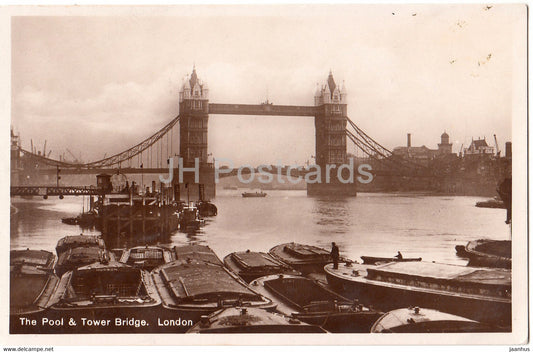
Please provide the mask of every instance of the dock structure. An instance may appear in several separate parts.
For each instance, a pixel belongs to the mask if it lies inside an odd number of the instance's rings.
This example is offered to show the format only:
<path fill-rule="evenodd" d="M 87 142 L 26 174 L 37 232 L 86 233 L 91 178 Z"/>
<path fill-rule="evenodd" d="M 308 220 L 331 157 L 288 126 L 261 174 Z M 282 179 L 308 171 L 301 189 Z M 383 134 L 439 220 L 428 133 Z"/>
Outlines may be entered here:
<path fill-rule="evenodd" d="M 122 193 L 107 193 L 112 188 L 111 175 L 103 174 L 97 176 L 97 182 L 98 188 L 101 192 L 98 199 L 94 204 L 94 209 L 98 214 L 98 220 L 97 225 L 108 245 L 122 245 L 125 240 L 130 244 L 146 244 L 165 240 L 172 232 L 178 228 L 178 217 L 177 212 L 181 204 L 173 198 L 174 194 L 173 189 L 161 187 L 161 192 L 156 196 L 152 194 L 134 195 L 134 186 Z"/>

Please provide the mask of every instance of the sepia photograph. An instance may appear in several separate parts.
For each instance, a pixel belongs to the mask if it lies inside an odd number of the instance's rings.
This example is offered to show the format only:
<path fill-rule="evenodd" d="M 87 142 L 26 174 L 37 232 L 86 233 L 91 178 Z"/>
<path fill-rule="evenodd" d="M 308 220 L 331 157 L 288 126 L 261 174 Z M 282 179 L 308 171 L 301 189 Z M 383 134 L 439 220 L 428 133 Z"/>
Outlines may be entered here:
<path fill-rule="evenodd" d="M 390 4 L 349 4 L 8 7 L 2 10 L 3 70 L 8 85 L 4 90 L 5 167 L 4 253 L 10 264 L 2 276 L 2 336 L 14 346 L 29 346 L 27 336 L 44 345 L 270 345 L 492 344 L 523 345 L 529 343 L 527 192 L 527 90 L 528 8 L 526 4 Z"/>

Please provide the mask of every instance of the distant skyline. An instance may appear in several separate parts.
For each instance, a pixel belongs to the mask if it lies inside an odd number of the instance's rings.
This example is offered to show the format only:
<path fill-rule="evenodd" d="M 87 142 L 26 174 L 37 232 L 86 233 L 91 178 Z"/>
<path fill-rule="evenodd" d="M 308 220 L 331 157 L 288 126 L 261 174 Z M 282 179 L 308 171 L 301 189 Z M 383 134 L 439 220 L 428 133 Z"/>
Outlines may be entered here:
<path fill-rule="evenodd" d="M 456 153 L 462 144 L 467 148 L 472 138 L 486 137 L 489 144 L 494 145 L 493 134 L 497 135 L 500 149 L 511 139 L 513 94 L 518 94 L 512 71 L 527 58 L 516 56 L 517 48 L 526 46 L 525 6 L 497 4 L 488 9 L 485 5 L 302 5 L 173 7 L 159 16 L 129 16 L 126 8 L 121 16 L 94 16 L 12 17 L 12 125 L 21 136 L 23 147 L 29 149 L 30 138 L 41 150 L 45 139 L 54 159 L 69 150 L 86 161 L 92 161 L 127 149 L 155 132 L 178 114 L 178 93 L 185 77 L 195 64 L 199 77 L 210 86 L 210 103 L 260 103 L 267 98 L 275 104 L 294 105 L 312 105 L 317 83 L 324 84 L 330 69 L 338 84 L 345 83 L 348 94 L 348 116 L 372 137 L 389 149 L 406 144 L 406 133 L 412 133 L 412 145 L 436 149 L 442 133 L 447 131 Z M 209 115 L 209 152 L 216 158 L 231 158 L 235 164 L 305 163 L 315 152 L 314 120 L 307 117 L 235 116 Z M 355 153 L 355 147 L 348 141 L 348 152 Z"/>

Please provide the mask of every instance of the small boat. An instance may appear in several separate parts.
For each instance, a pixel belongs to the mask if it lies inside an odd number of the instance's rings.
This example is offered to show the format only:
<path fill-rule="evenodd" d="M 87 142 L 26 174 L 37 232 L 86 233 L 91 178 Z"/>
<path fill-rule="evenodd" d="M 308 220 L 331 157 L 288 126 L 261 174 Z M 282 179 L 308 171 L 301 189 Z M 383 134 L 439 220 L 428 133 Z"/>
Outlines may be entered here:
<path fill-rule="evenodd" d="M 323 273 L 323 267 L 327 264 L 332 262 L 330 252 L 322 248 L 309 245 L 301 244 L 292 242 L 290 243 L 281 244 L 270 249 L 269 252 L 274 258 L 279 260 L 290 266 L 294 269 L 301 272 L 305 275 L 312 273 Z"/>
<path fill-rule="evenodd" d="M 82 213 L 80 214 L 76 217 L 70 217 L 62 218 L 61 221 L 66 224 L 73 225 L 79 225 L 82 227 L 89 227 L 94 225 L 95 224 L 97 215 L 95 213 L 91 212 L 85 212 L 87 213 Z"/>
<path fill-rule="evenodd" d="M 46 315 L 49 320 L 60 322 L 46 327 L 47 333 L 92 333 L 157 332 L 157 323 L 153 317 L 160 315 L 161 301 L 151 277 L 147 271 L 117 262 L 112 262 L 107 264 L 95 263 L 75 269 L 64 274 L 54 291 L 47 305 L 48 309 Z M 69 324 L 70 320 L 76 324 Z"/>
<path fill-rule="evenodd" d="M 76 217 L 66 217 L 61 219 L 62 223 L 64 223 L 70 225 L 77 225 L 78 223 L 78 218 Z"/>
<path fill-rule="evenodd" d="M 470 319 L 498 327 L 509 328 L 511 324 L 511 271 L 503 269 L 479 268 L 430 262 L 393 262 L 376 266 L 357 264 L 342 265 L 336 270 L 330 263 L 324 267 L 329 285 L 343 295 L 351 299 L 357 298 L 364 304 L 372 305 L 378 309 L 385 311 L 413 306 L 422 306 L 448 313 L 463 316 Z"/>
<path fill-rule="evenodd" d="M 423 259 L 421 258 L 408 258 L 386 257 L 379 257 L 365 256 L 361 256 L 362 261 L 363 259 L 363 264 L 375 264 L 379 263 L 398 262 L 403 262 L 420 261 Z"/>
<path fill-rule="evenodd" d="M 53 272 L 53 268 L 55 261 L 55 255 L 51 252 L 40 250 L 14 250 L 10 252 L 10 319 L 10 333 L 37 333 L 35 326 L 21 324 L 21 318 L 25 318 L 33 320 L 40 320 L 45 314 L 45 306 L 49 299 L 51 294 L 59 279 Z"/>
<path fill-rule="evenodd" d="M 219 310 L 207 316 L 202 316 L 199 322 L 194 325 L 187 333 L 325 333 L 326 331 L 319 327 L 314 325 L 310 325 L 293 318 L 290 318 L 278 313 L 269 312 L 259 308 L 243 307 L 231 307 Z"/>
<path fill-rule="evenodd" d="M 150 271 L 156 267 L 175 260 L 175 254 L 168 248 L 160 246 L 140 246 L 131 248 L 123 251 L 119 261 L 122 263 L 135 267 Z"/>
<path fill-rule="evenodd" d="M 330 332 L 360 333 L 369 331 L 372 324 L 383 314 L 363 306 L 356 301 L 350 300 L 338 294 L 310 279 L 301 276 L 271 275 L 254 280 L 251 285 L 255 289 L 261 294 L 273 300 L 277 305 L 277 310 L 286 315 L 310 324 L 319 326 Z"/>
<path fill-rule="evenodd" d="M 242 193 L 242 197 L 246 198 L 257 197 L 266 197 L 267 195 L 268 194 L 262 191 L 261 191 L 259 192 L 244 192 Z"/>
<path fill-rule="evenodd" d="M 213 262 L 212 256 L 208 256 L 204 253 L 208 247 L 202 246 L 197 247 L 202 253 L 195 255 L 190 252 L 191 246 L 185 246 L 189 255 L 180 255 L 180 248 L 176 246 L 177 260 L 163 265 L 153 270 L 151 275 L 162 299 L 162 304 L 165 312 L 161 318 L 166 321 L 174 320 L 179 316 L 180 324 L 168 325 L 166 331 L 163 325 L 161 332 L 184 332 L 194 324 L 188 322 L 198 322 L 202 315 L 208 315 L 224 307 L 243 306 L 256 307 L 272 311 L 276 308 L 274 303 L 270 300 L 253 291 L 244 281 L 219 264 Z M 201 260 L 202 256 L 208 260 Z"/>
<path fill-rule="evenodd" d="M 55 268 L 56 273 L 59 277 L 66 272 L 74 269 L 83 266 L 96 262 L 109 262 L 112 258 L 106 249 L 103 239 L 98 236 L 90 235 L 81 235 L 77 236 L 67 236 L 59 240 L 56 249 L 58 259 Z"/>
<path fill-rule="evenodd" d="M 465 248 L 466 255 L 469 259 L 468 266 L 484 267 L 505 268 L 510 269 L 512 265 L 512 242 L 507 240 L 500 241 L 484 239 L 468 242 Z"/>
<path fill-rule="evenodd" d="M 506 206 L 503 200 L 502 201 L 499 197 L 495 197 L 495 198 L 484 201 L 482 201 L 476 202 L 475 206 L 477 207 L 488 208 L 493 208 L 506 209 Z"/>
<path fill-rule="evenodd" d="M 413 307 L 408 307 L 391 311 L 385 314 L 376 321 L 371 329 L 371 333 L 450 333 L 495 332 L 494 328 L 476 321 L 459 316 L 432 309 Z"/>
<path fill-rule="evenodd" d="M 301 274 L 280 261 L 277 260 L 267 253 L 259 252 L 252 252 L 248 250 L 243 252 L 235 252 L 228 255 L 224 258 L 224 265 L 231 271 L 239 276 L 248 283 L 259 277 L 276 274 L 297 275 Z"/>

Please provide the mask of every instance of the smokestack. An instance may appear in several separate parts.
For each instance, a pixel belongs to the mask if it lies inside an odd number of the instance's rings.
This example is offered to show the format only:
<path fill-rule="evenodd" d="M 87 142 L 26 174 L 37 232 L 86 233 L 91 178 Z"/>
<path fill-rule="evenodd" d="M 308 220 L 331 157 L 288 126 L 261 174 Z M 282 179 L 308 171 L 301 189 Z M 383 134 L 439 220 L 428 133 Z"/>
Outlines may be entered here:
<path fill-rule="evenodd" d="M 408 133 L 407 136 L 407 147 L 411 147 L 411 133 Z"/>
<path fill-rule="evenodd" d="M 508 158 L 512 158 L 512 143 L 510 142 L 506 142 L 505 145 L 505 157 Z"/>

